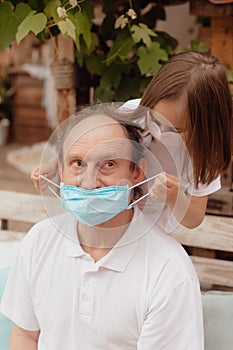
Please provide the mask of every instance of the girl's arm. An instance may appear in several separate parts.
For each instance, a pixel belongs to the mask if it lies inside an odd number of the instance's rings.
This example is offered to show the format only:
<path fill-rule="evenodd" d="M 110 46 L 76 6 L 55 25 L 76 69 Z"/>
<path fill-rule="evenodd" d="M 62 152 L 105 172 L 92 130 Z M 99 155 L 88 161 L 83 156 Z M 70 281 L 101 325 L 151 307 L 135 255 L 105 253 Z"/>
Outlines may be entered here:
<path fill-rule="evenodd" d="M 14 325 L 12 331 L 11 335 L 10 342 L 9 350 L 36 350 L 38 349 L 37 345 L 38 343 L 39 331 L 27 331 L 16 325 Z"/>
<path fill-rule="evenodd" d="M 186 202 L 188 203 L 186 204 L 187 208 L 185 214 L 180 222 L 182 225 L 186 227 L 191 229 L 196 227 L 200 225 L 201 224 L 203 220 L 205 215 L 208 198 L 208 196 L 197 197 L 191 196 L 192 197 L 188 197 L 183 193 L 181 193 L 177 201 L 177 208 L 175 208 L 173 212 L 176 218 L 179 219 L 180 215 L 179 205 L 180 206 L 184 205 L 185 201 Z M 178 204 L 181 203 L 182 201 L 182 204 Z"/>
<path fill-rule="evenodd" d="M 164 173 L 155 179 L 153 186 L 150 189 L 150 193 L 151 197 L 159 201 L 164 202 L 169 206 L 177 220 L 181 224 L 188 228 L 194 228 L 201 224 L 204 218 L 208 197 L 209 196 L 196 197 L 198 196 L 188 196 L 181 190 L 178 178 L 172 175 Z"/>

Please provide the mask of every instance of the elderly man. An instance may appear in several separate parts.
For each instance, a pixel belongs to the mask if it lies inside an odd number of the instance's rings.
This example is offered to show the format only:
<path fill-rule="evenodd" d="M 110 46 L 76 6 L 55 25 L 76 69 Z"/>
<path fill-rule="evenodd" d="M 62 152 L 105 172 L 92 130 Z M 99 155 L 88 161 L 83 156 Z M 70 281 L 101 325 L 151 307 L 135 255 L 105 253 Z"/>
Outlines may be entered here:
<path fill-rule="evenodd" d="M 116 117 L 115 111 L 96 108 L 67 133 L 60 152 L 59 170 L 61 179 L 60 192 L 62 205 L 67 212 L 36 224 L 27 235 L 24 240 L 8 281 L 0 310 L 15 323 L 11 337 L 10 350 L 54 350 L 160 350 L 203 350 L 202 313 L 199 283 L 190 259 L 178 242 L 168 235 L 164 234 L 135 204 L 141 195 L 139 185 L 145 178 L 147 165 L 143 154 L 138 127 L 131 125 Z"/>

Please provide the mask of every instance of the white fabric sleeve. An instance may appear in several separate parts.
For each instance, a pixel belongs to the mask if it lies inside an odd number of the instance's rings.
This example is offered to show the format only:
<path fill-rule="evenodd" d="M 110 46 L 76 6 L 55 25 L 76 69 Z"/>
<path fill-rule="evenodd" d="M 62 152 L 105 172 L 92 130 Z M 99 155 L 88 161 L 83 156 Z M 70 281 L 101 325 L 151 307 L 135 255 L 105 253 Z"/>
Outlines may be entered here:
<path fill-rule="evenodd" d="M 137 346 L 137 350 L 169 350 L 173 349 L 186 350 L 204 350 L 202 308 L 199 289 L 199 284 L 197 280 L 189 278 L 185 280 L 174 287 L 169 293 L 158 300 L 158 298 L 154 297 L 155 302 L 151 305 L 149 310 L 140 335 Z"/>
<path fill-rule="evenodd" d="M 194 185 L 191 191 L 187 191 L 193 196 L 195 196 L 199 197 L 208 195 L 217 191 L 221 188 L 221 183 L 220 176 L 219 176 L 208 185 L 202 184 L 201 183 L 198 185 L 198 189 L 194 188 Z"/>
<path fill-rule="evenodd" d="M 30 331 L 34 331 L 39 330 L 39 326 L 34 310 L 32 301 L 30 281 L 30 262 L 25 257 L 23 253 L 24 249 L 30 249 L 30 246 L 22 248 L 24 241 L 19 250 L 18 255 L 11 269 L 10 273 L 3 295 L 1 303 L 1 311 L 4 315 L 10 319 L 17 325 L 23 329 Z"/>

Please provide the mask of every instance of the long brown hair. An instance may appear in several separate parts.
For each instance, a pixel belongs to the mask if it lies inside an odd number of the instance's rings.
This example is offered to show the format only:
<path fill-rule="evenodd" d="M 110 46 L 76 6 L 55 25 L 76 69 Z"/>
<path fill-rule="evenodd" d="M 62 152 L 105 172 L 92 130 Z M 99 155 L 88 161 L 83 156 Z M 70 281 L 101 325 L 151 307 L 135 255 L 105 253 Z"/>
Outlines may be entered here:
<path fill-rule="evenodd" d="M 221 173 L 227 169 L 231 159 L 232 127 L 232 99 L 225 69 L 223 65 L 217 58 L 210 55 L 194 52 L 188 52 L 175 55 L 166 62 L 152 80 L 145 91 L 141 100 L 140 104 L 151 109 L 155 108 L 157 103 L 162 100 L 179 100 L 184 107 L 187 117 L 185 124 L 186 135 L 185 140 L 189 153 L 193 160 L 193 164 L 195 184 L 197 186 L 199 182 L 208 184 L 216 178 Z"/>

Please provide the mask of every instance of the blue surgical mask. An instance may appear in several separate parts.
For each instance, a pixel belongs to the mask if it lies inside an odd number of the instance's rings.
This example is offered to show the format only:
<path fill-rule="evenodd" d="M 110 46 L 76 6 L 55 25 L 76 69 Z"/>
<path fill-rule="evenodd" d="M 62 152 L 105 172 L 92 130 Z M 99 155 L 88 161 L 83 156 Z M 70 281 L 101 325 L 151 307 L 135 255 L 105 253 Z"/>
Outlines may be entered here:
<path fill-rule="evenodd" d="M 75 217 L 78 221 L 89 226 L 94 226 L 100 224 L 109 220 L 124 210 L 132 207 L 128 204 L 128 200 L 129 190 L 128 186 L 112 186 L 100 188 L 89 190 L 78 187 L 66 185 L 61 182 L 60 187 L 61 202 L 63 209 L 70 211 Z"/>
<path fill-rule="evenodd" d="M 130 194 L 132 189 L 158 176 L 158 174 L 136 185 L 129 187 L 128 185 L 124 186 L 111 186 L 93 189 L 89 190 L 74 186 L 66 185 L 62 182 L 59 186 L 43 176 L 40 176 L 49 182 L 59 187 L 60 187 L 60 197 L 62 208 L 70 212 L 75 217 L 77 221 L 89 226 L 95 226 L 107 221 L 126 209 L 130 209 L 139 201 L 148 196 L 148 193 L 130 204 L 129 203 Z M 49 188 L 57 197 L 57 194 L 49 187 Z"/>

